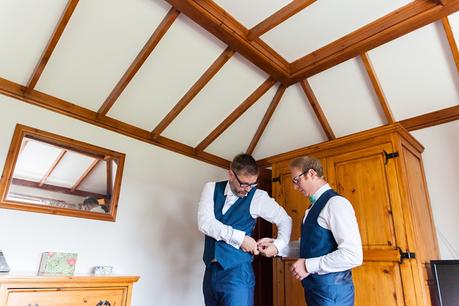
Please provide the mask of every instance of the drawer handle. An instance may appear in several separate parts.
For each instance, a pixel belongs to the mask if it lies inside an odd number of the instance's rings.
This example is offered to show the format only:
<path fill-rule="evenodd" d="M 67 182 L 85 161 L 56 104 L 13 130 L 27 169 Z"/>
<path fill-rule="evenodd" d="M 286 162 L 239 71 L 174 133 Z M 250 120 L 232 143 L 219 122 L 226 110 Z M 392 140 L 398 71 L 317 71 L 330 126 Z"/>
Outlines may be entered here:
<path fill-rule="evenodd" d="M 106 300 L 100 300 L 102 301 L 98 301 L 100 302 L 95 305 L 97 306 L 111 306 L 110 302 Z"/>

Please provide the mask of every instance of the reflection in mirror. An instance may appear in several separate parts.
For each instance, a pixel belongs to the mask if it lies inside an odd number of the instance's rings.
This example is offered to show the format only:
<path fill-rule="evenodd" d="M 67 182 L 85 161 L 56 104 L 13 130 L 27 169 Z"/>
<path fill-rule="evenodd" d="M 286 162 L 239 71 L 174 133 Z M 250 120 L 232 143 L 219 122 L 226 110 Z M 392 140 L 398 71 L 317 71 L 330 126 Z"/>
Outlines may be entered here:
<path fill-rule="evenodd" d="M 17 125 L 13 138 L 0 186 L 2 198 L 1 207 L 73 216 L 115 221 L 117 202 L 124 159 L 124 154 L 95 146 L 21 125 Z"/>

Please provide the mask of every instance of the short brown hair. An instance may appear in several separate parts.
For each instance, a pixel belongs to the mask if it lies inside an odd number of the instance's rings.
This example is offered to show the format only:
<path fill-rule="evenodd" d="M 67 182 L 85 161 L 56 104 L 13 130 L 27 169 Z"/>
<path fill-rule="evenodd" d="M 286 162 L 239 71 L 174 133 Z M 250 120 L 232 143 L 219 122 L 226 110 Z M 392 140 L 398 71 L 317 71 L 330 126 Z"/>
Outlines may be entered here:
<path fill-rule="evenodd" d="M 235 156 L 231 164 L 231 168 L 234 172 L 244 174 L 254 175 L 258 175 L 258 166 L 255 160 L 251 155 L 243 153 L 242 153 Z"/>
<path fill-rule="evenodd" d="M 317 176 L 322 178 L 323 176 L 323 168 L 321 163 L 319 159 L 309 156 L 302 156 L 304 157 L 300 157 L 293 159 L 289 164 L 290 169 L 291 168 L 295 168 L 300 169 L 304 172 L 308 171 L 309 169 L 313 169 L 317 174 Z"/>

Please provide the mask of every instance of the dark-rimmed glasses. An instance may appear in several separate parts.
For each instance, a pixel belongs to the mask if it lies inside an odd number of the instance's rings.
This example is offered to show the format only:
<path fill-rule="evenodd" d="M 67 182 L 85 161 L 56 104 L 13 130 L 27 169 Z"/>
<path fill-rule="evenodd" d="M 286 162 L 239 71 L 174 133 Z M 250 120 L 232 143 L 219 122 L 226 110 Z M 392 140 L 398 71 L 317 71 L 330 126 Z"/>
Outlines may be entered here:
<path fill-rule="evenodd" d="M 234 170 L 231 170 L 236 178 L 236 179 L 238 182 L 241 188 L 248 188 L 246 187 L 254 188 L 256 187 L 258 183 L 257 182 L 251 183 L 249 183 L 241 182 Z"/>
<path fill-rule="evenodd" d="M 292 182 L 296 185 L 298 185 L 299 181 L 300 178 L 307 173 L 308 173 L 309 169 L 292 178 Z"/>

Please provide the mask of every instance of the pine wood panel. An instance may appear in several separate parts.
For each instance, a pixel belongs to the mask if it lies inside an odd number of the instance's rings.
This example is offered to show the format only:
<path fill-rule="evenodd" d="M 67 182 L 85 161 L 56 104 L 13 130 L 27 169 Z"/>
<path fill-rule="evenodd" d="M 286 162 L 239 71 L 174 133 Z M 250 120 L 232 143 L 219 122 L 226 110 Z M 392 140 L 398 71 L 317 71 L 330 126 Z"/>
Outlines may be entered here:
<path fill-rule="evenodd" d="M 396 247 L 394 224 L 392 217 L 392 210 L 383 157 L 382 153 L 384 149 L 391 151 L 391 146 L 379 147 L 344 154 L 328 159 L 329 167 L 328 176 L 332 186 L 342 195 L 350 201 L 354 208 L 359 226 L 363 247 L 370 249 L 386 249 Z"/>
<path fill-rule="evenodd" d="M 109 301 L 112 306 L 129 306 L 131 300 L 133 283 L 140 278 L 137 276 L 26 276 L 4 275 L 0 277 L 0 306 L 18 306 L 35 305 L 58 306 L 91 305 L 95 305 L 101 301 Z"/>
<path fill-rule="evenodd" d="M 305 301 L 304 295 L 304 291 L 300 281 L 299 281 L 292 276 L 290 272 L 290 267 L 297 259 L 289 259 L 284 261 L 284 271 L 287 271 L 284 275 L 284 279 L 285 287 L 286 288 L 284 305 L 293 306 L 305 306 L 307 305 Z"/>
<path fill-rule="evenodd" d="M 404 147 L 403 152 L 404 162 L 408 179 L 408 188 L 410 199 L 413 222 L 413 226 L 416 233 L 416 238 L 423 241 L 423 246 L 429 245 L 429 247 L 421 247 L 421 243 L 417 249 L 417 257 L 422 263 L 426 263 L 427 259 L 431 259 L 436 257 L 438 253 L 438 245 L 435 232 L 435 227 L 433 223 L 433 218 L 426 187 L 425 177 L 420 158 Z"/>
<path fill-rule="evenodd" d="M 402 288 L 403 288 L 400 269 L 398 263 L 384 262 L 365 262 L 362 266 L 353 270 L 353 277 L 355 288 L 355 305 L 389 306 L 394 305 L 405 305 Z"/>
<path fill-rule="evenodd" d="M 7 306 L 32 305 L 60 306 L 91 305 L 95 305 L 101 301 L 108 301 L 112 305 L 127 305 L 123 302 L 126 300 L 126 293 L 124 289 L 120 288 L 114 288 L 112 289 L 95 290 L 81 289 L 75 290 L 71 289 L 57 290 L 11 290 L 8 294 L 8 299 Z"/>

